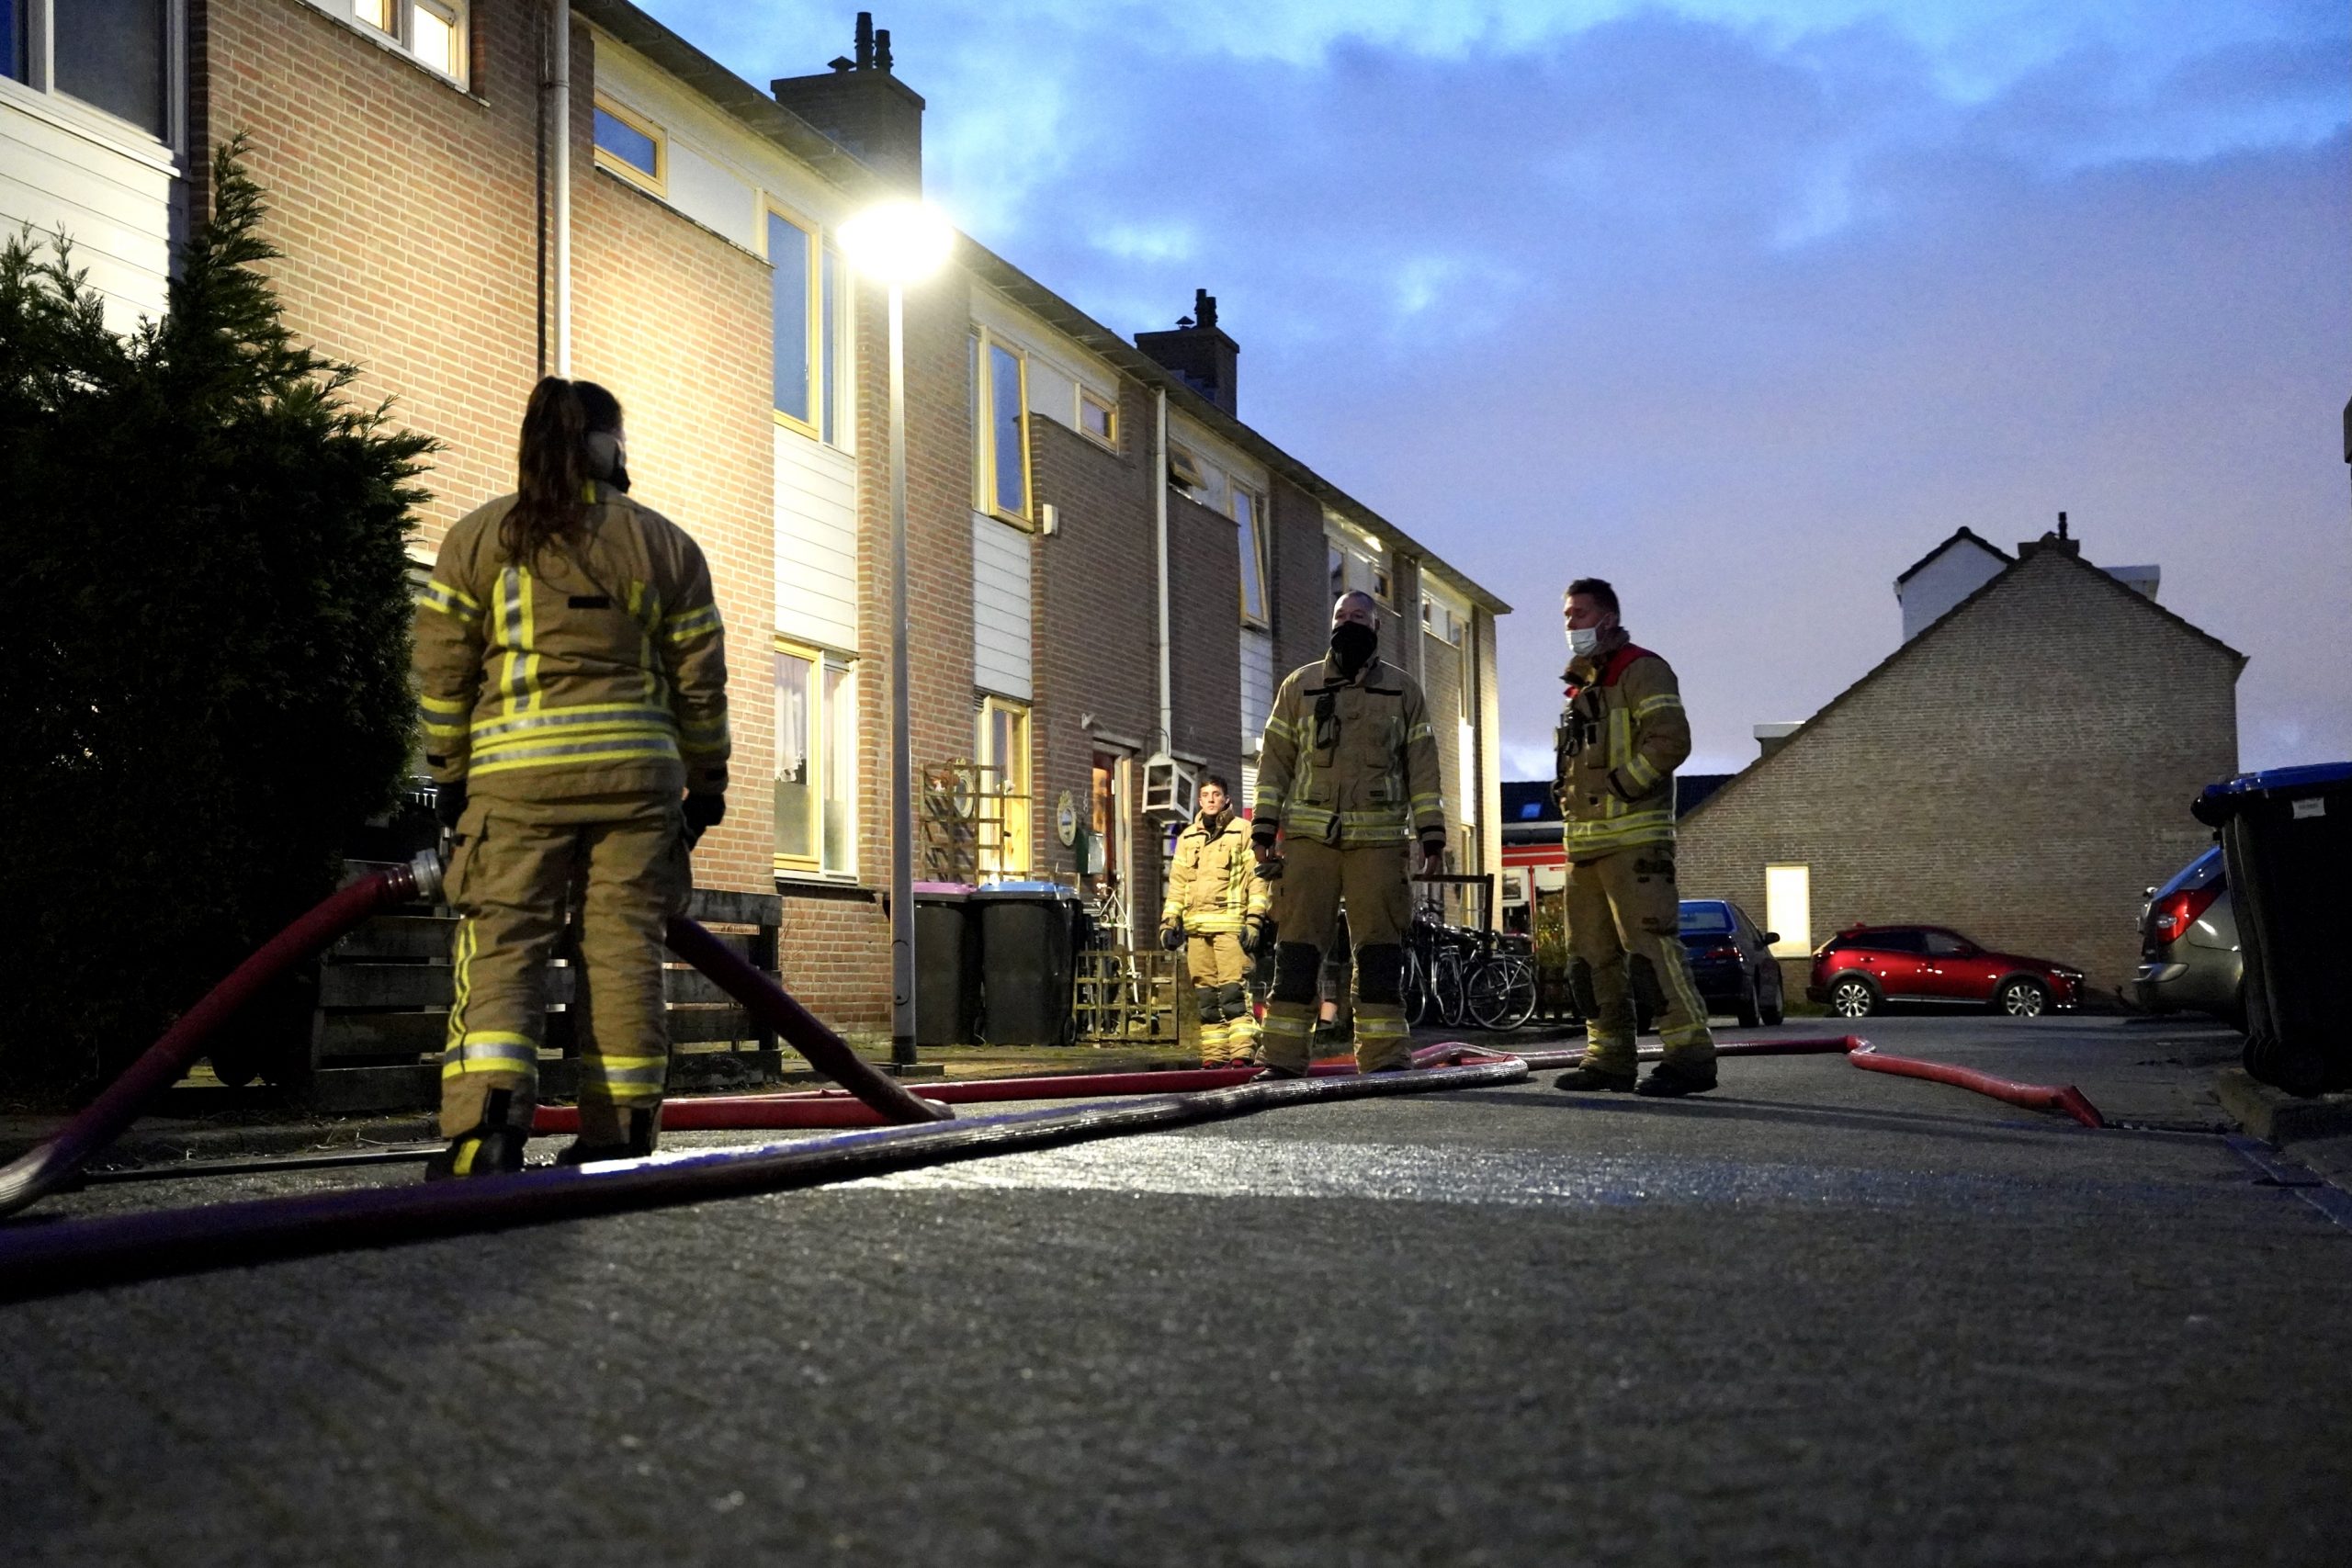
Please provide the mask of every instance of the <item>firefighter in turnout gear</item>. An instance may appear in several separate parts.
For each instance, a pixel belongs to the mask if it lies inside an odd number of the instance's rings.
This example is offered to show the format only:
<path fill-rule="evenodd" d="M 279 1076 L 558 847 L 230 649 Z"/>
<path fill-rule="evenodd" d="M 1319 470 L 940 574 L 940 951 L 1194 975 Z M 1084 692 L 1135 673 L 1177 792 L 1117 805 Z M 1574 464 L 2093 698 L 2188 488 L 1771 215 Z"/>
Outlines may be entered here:
<path fill-rule="evenodd" d="M 1679 1097 L 1716 1087 L 1715 1050 L 1679 931 L 1679 895 L 1675 874 L 1674 770 L 1690 751 L 1690 736 L 1674 673 L 1665 660 L 1633 644 L 1618 622 L 1618 600 L 1609 582 L 1580 578 L 1566 591 L 1566 620 L 1571 657 L 1566 671 L 1567 699 L 1557 739 L 1557 784 L 1568 861 L 1565 898 L 1571 991 L 1589 1024 L 1584 1060 L 1556 1081 L 1564 1090 L 1631 1089 L 1636 1088 L 1636 998 L 1655 1013 L 1665 1056 L 1637 1090 L 1645 1095 Z"/>
<path fill-rule="evenodd" d="M 1249 827 L 1234 811 L 1225 779 L 1211 774 L 1200 787 L 1198 815 L 1179 837 L 1161 915 L 1162 943 L 1172 947 L 1181 939 L 1197 1006 L 1204 1066 L 1241 1066 L 1255 1060 L 1259 1026 L 1246 997 L 1245 983 L 1267 913 L 1267 885 L 1250 852 Z"/>
<path fill-rule="evenodd" d="M 1309 1065 L 1323 951 L 1333 942 L 1342 898 L 1354 950 L 1354 1051 L 1359 1072 L 1397 1071 L 1411 1066 L 1401 988 L 1410 904 L 1409 861 L 1417 852 L 1424 871 L 1442 869 L 1446 833 L 1436 744 L 1421 691 L 1403 671 L 1377 656 L 1379 615 L 1370 595 L 1351 591 L 1335 603 L 1329 656 L 1287 675 L 1274 698 L 1261 741 L 1252 834 L 1252 851 L 1262 864 L 1280 853 L 1284 867 L 1272 903 L 1279 930 L 1274 986 L 1261 1035 L 1262 1055 L 1270 1076 L 1300 1077 Z"/>
<path fill-rule="evenodd" d="M 662 979 L 665 921 L 686 908 L 691 841 L 723 817 L 729 750 L 723 630 L 704 555 L 684 530 L 628 498 L 621 407 L 596 384 L 546 378 L 532 393 L 522 426 L 519 492 L 487 502 L 451 526 L 422 597 L 414 646 L 427 758 L 452 839 L 445 894 L 461 918 L 453 942 L 453 998 L 442 1068 L 441 1131 L 452 1143 L 427 1170 L 431 1178 L 519 1170 L 533 1107 L 548 998 L 547 967 L 576 899 L 579 951 L 570 1010 L 579 1052 L 580 1134 L 560 1158 L 574 1162 L 651 1152 L 669 1058 Z"/>

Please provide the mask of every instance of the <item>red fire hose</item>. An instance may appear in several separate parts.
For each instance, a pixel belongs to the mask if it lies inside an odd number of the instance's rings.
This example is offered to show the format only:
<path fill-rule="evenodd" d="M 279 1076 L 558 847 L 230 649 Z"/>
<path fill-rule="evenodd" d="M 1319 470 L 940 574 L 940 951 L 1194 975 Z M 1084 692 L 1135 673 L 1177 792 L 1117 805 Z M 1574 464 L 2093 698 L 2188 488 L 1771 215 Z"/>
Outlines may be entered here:
<path fill-rule="evenodd" d="M 1914 1077 L 1956 1086 L 2026 1108 L 2060 1111 L 2086 1127 L 2103 1128 L 2108 1122 L 2095 1106 L 2074 1086 L 2045 1086 L 2018 1083 L 1954 1066 L 1881 1054 L 1866 1041 L 1854 1039 L 1849 1058 L 1853 1066 L 1868 1070 Z"/>
<path fill-rule="evenodd" d="M 182 1016 L 123 1074 L 60 1132 L 0 1171 L 0 1216 L 20 1211 L 67 1180 L 85 1161 L 115 1140 L 153 1098 L 182 1077 L 215 1032 L 266 987 L 385 908 L 438 895 L 441 874 L 439 855 L 428 851 L 410 863 L 363 877 L 340 889 L 273 937 Z M 682 918 L 670 920 L 665 938 L 673 950 L 700 969 L 812 1063 L 870 1108 L 876 1123 L 919 1123 L 953 1117 L 947 1107 L 923 1100 L 863 1060 L 815 1016 L 697 923 Z"/>
<path fill-rule="evenodd" d="M 0 1171 L 0 1215 L 19 1211 L 61 1184 L 87 1159 L 114 1140 L 136 1118 L 147 1101 L 178 1079 L 201 1052 L 210 1035 L 265 987 L 381 909 L 437 892 L 440 872 L 438 857 L 428 853 L 410 863 L 360 879 L 342 888 L 273 937 L 175 1021 L 131 1066 L 60 1132 Z"/>

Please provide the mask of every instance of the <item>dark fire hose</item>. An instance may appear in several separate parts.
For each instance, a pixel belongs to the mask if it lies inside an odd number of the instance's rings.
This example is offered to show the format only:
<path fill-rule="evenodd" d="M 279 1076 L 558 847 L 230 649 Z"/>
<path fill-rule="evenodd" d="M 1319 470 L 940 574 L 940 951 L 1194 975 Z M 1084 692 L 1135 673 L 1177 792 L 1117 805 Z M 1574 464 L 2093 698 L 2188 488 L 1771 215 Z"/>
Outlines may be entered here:
<path fill-rule="evenodd" d="M 60 1132 L 0 1171 L 0 1217 L 17 1212 L 68 1181 L 87 1160 L 111 1144 L 153 1098 L 180 1078 L 217 1031 L 266 987 L 382 909 L 439 895 L 442 867 L 438 853 L 427 851 L 410 862 L 358 879 L 334 893 L 265 943 L 186 1013 L 123 1074 Z M 901 1125 L 949 1119 L 951 1109 L 922 1100 L 859 1057 L 831 1030 L 699 924 L 681 917 L 668 922 L 667 945 L 710 977 L 817 1067 L 850 1091 L 883 1122 Z"/>

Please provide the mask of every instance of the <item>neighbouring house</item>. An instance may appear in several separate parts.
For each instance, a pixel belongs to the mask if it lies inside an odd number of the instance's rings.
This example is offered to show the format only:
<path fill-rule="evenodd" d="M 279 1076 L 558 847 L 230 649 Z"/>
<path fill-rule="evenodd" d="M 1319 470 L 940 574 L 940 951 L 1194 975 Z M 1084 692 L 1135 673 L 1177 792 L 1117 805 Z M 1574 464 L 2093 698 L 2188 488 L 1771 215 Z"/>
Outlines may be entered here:
<path fill-rule="evenodd" d="M 1774 931 L 1793 987 L 1816 943 L 1854 922 L 1928 922 L 1953 926 L 1984 945 L 2079 965 L 2097 992 L 2120 988 L 2139 959 L 2135 915 L 2143 894 L 2211 840 L 2186 808 L 2200 788 L 2237 769 L 2235 687 L 2245 656 L 2156 603 L 2155 568 L 2099 569 L 2084 559 L 2062 516 L 2058 531 L 2003 553 L 1963 528 L 1898 579 L 1906 637 L 1895 651 L 1690 811 L 1680 825 L 1679 863 L 1684 889 L 1736 898 Z M 1934 606 L 1933 616 L 1915 625 L 1914 604 Z"/>
<path fill-rule="evenodd" d="M 1495 618 L 1510 606 L 1239 417 L 1234 341 L 1204 290 L 1175 328 L 1124 338 L 1010 262 L 963 238 L 946 272 L 906 295 L 911 660 L 892 671 L 884 296 L 857 283 L 835 248 L 840 225 L 875 201 L 921 191 L 924 100 L 894 73 L 889 37 L 861 15 L 849 55 L 808 39 L 810 73 L 752 85 L 627 0 L 16 0 L 0 62 L 0 222 L 68 231 L 119 327 L 161 310 L 173 236 L 205 208 L 209 153 L 236 133 L 273 207 L 265 232 L 285 254 L 269 266 L 295 333 L 365 371 L 356 392 L 439 439 L 420 558 L 458 515 L 510 488 L 516 424 L 532 384 L 560 366 L 611 387 L 627 406 L 637 495 L 683 523 L 706 547 L 731 637 L 736 798 L 695 857 L 707 887 L 782 895 L 782 972 L 837 1025 L 870 1033 L 889 1019 L 889 682 L 907 680 L 917 765 L 964 760 L 988 768 L 982 876 L 1048 875 L 1100 892 L 1115 877 L 1140 932 L 1155 919 L 1171 813 L 1148 809 L 1146 771 L 1227 773 L 1248 799 L 1259 728 L 1281 674 L 1321 654 L 1334 591 L 1363 586 L 1386 607 L 1385 652 L 1422 676 L 1440 731 L 1457 870 L 1489 872 L 1500 863 Z"/>

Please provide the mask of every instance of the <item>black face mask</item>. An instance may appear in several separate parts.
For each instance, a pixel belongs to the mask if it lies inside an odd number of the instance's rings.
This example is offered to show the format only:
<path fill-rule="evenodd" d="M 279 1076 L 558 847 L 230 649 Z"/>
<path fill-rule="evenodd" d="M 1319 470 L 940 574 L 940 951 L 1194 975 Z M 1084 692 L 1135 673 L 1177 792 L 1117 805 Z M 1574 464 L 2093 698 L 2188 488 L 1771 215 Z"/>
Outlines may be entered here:
<path fill-rule="evenodd" d="M 1331 653 L 1342 673 L 1351 677 L 1370 661 L 1377 649 L 1377 632 L 1373 628 L 1357 622 L 1342 622 L 1333 628 L 1330 640 Z"/>

